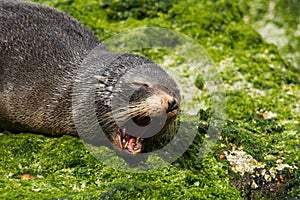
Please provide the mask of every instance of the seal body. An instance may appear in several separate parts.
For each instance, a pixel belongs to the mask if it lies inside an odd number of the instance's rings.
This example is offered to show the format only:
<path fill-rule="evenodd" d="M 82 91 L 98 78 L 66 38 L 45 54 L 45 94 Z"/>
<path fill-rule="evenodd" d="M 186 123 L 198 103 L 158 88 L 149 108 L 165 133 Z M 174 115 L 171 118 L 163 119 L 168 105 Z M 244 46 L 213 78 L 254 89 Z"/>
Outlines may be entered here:
<path fill-rule="evenodd" d="M 160 146 L 166 144 L 160 139 L 168 135 L 175 135 L 173 124 L 179 109 L 180 96 L 176 84 L 164 71 L 151 61 L 143 57 L 130 54 L 115 54 L 110 52 L 98 39 L 95 35 L 76 20 L 64 13 L 39 4 L 20 1 L 0 0 L 0 9 L 1 16 L 0 29 L 0 131 L 7 130 L 11 132 L 29 132 L 49 135 L 78 134 L 74 123 L 72 102 L 73 88 L 79 73 L 83 70 L 79 68 L 84 60 L 96 46 L 101 50 L 103 57 L 108 57 L 111 62 L 101 63 L 96 67 L 101 68 L 101 74 L 97 74 L 91 77 L 97 81 L 98 85 L 96 89 L 94 105 L 98 122 L 103 128 L 110 141 L 118 147 L 131 153 L 135 153 L 147 149 L 154 143 L 161 143 Z M 114 115 L 112 104 L 113 88 L 117 85 L 117 81 L 131 70 L 131 75 L 126 77 L 125 82 L 133 86 L 134 92 L 129 95 L 130 112 L 126 113 L 120 110 L 114 111 L 121 114 Z M 130 136 L 130 127 L 127 122 L 129 119 L 139 126 L 147 126 L 153 118 L 159 119 L 162 115 L 166 116 L 164 125 L 157 135 L 144 137 L 136 135 Z M 153 79 L 147 75 L 147 70 L 157 71 L 157 77 Z M 117 98 L 124 89 L 124 85 L 118 87 Z M 89 65 L 85 65 L 87 72 L 92 70 Z M 146 68 L 137 70 L 137 66 L 146 66 Z M 115 118 L 119 119 L 120 123 L 116 123 Z M 148 131 L 143 131 L 146 136 Z M 158 86 L 163 83 L 164 87 Z"/>
<path fill-rule="evenodd" d="M 70 114 L 70 101 L 71 83 L 75 68 L 90 51 L 97 46 L 100 42 L 92 33 L 79 23 L 67 15 L 54 9 L 31 3 L 19 1 L 4 1 L 0 1 L 1 25 L 0 33 L 1 37 L 0 42 L 0 129 L 5 129 L 15 132 L 24 132 L 28 131 L 32 132 L 54 134 L 76 134 Z"/>

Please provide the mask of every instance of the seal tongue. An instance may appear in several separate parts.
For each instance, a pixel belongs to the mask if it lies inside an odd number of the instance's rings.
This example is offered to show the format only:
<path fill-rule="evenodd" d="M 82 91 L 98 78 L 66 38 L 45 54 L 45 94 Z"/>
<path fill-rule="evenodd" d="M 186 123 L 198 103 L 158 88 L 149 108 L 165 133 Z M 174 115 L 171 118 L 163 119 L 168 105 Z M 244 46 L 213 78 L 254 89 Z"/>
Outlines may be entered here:
<path fill-rule="evenodd" d="M 120 129 L 119 132 L 119 137 L 120 145 L 122 149 L 126 149 L 129 152 L 133 154 L 135 154 L 141 152 L 143 148 L 142 143 L 141 144 L 142 140 L 140 137 L 135 137 L 128 134 L 125 129 Z"/>

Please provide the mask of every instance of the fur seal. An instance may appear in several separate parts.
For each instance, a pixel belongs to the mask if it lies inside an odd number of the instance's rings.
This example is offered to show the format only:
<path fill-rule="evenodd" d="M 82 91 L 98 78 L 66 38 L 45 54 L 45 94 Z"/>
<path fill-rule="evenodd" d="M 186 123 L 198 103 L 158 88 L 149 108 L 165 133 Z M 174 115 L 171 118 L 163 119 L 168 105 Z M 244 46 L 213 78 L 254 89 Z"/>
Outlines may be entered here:
<path fill-rule="evenodd" d="M 107 137 L 116 147 L 130 154 L 135 154 L 141 152 L 148 152 L 162 147 L 168 143 L 176 133 L 176 123 L 175 119 L 179 112 L 180 96 L 176 83 L 158 66 L 153 62 L 144 57 L 132 54 L 116 54 L 109 51 L 94 34 L 76 20 L 64 13 L 36 3 L 25 2 L 20 0 L 13 1 L 9 0 L 0 0 L 0 11 L 1 17 L 0 28 L 0 131 L 6 130 L 12 132 L 29 132 L 55 136 L 67 134 L 72 135 L 77 135 L 76 129 L 72 115 L 72 90 L 75 83 L 74 78 L 85 57 L 95 48 L 100 46 L 105 54 L 113 61 L 99 66 L 103 73 L 93 77 L 99 82 L 96 94 L 95 104 L 97 119 Z M 113 116 L 112 105 L 111 88 L 115 87 L 117 81 L 129 71 L 136 72 L 126 77 L 125 82 L 134 88 L 134 92 L 129 96 L 129 106 L 126 113 L 121 107 Z M 132 135 L 128 120 L 141 127 L 146 127 L 151 123 L 154 127 L 163 121 L 164 125 L 156 135 L 150 135 L 145 131 L 139 135 Z M 147 76 L 147 70 L 156 73 L 155 77 Z M 121 87 L 118 91 L 123 92 L 126 88 Z M 143 66 L 142 70 L 136 70 L 139 66 Z M 86 71 L 92 70 L 87 66 Z M 116 123 L 116 119 L 122 122 Z"/>

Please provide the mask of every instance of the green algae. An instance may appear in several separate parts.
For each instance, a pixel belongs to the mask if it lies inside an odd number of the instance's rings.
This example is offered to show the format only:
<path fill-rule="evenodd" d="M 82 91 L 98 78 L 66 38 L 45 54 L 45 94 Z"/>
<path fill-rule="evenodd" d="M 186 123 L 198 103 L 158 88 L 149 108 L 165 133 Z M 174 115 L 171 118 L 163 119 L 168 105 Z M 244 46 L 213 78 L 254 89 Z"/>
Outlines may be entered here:
<path fill-rule="evenodd" d="M 300 36 L 299 32 L 300 16 L 299 14 L 300 6 L 297 0 L 276 0 L 272 1 L 262 0 L 255 0 L 251 1 L 240 1 L 240 7 L 244 14 L 244 18 L 246 22 L 257 30 L 268 42 L 276 44 L 282 57 L 289 61 L 299 68 L 300 66 Z"/>
<path fill-rule="evenodd" d="M 40 198 L 45 199 L 55 198 L 72 199 L 130 199 L 134 198 L 143 199 L 280 199 L 300 196 L 300 169 L 288 170 L 282 183 L 279 174 L 264 186 L 252 188 L 247 185 L 247 181 L 253 181 L 251 174 L 244 176 L 233 170 L 227 160 L 221 158 L 225 151 L 240 148 L 260 162 L 266 164 L 265 170 L 270 170 L 278 165 L 278 159 L 292 166 L 300 166 L 299 149 L 300 115 L 299 94 L 300 90 L 299 71 L 292 63 L 282 59 L 276 46 L 268 43 L 253 29 L 243 22 L 243 13 L 235 1 L 224 0 L 202 1 L 169 1 L 164 5 L 153 6 L 149 11 L 147 6 L 139 10 L 127 1 L 121 5 L 117 1 L 57 0 L 35 0 L 48 5 L 53 6 L 70 14 L 84 24 L 102 40 L 120 32 L 142 26 L 154 26 L 168 28 L 182 33 L 194 39 L 206 49 L 220 70 L 226 93 L 226 121 L 218 142 L 206 157 L 199 159 L 197 149 L 204 140 L 211 114 L 209 109 L 201 110 L 198 128 L 199 132 L 190 148 L 174 165 L 157 171 L 141 174 L 133 174 L 115 170 L 102 164 L 89 153 L 78 138 L 67 136 L 55 138 L 29 134 L 1 135 L 0 146 L 2 154 L 0 172 L 0 196 L 5 199 L 19 198 L 26 199 Z M 151 58 L 164 59 L 164 52 L 155 54 L 149 50 L 142 52 Z M 200 73 L 194 83 L 201 91 L 206 89 Z M 194 99 L 195 103 L 209 102 L 209 95 L 205 92 L 198 98 Z M 37 177 L 29 180 L 20 180 L 24 174 L 32 174 Z M 283 185 L 279 189 L 272 185 L 279 182 Z M 121 10 L 127 5 L 133 9 Z"/>
<path fill-rule="evenodd" d="M 71 136 L 65 136 L 58 138 L 49 138 L 44 136 L 28 134 L 19 134 L 15 135 L 1 135 L 1 146 L 4 151 L 1 160 L 0 174 L 1 180 L 1 197 L 7 199 L 17 198 L 30 199 L 38 197 L 44 199 L 52 198 L 75 199 L 89 199 L 100 198 L 129 199 L 133 197 L 139 198 L 152 199 L 165 197 L 178 199 L 187 198 L 207 199 L 211 198 L 220 199 L 229 199 L 238 197 L 238 192 L 231 186 L 229 178 L 226 177 L 226 171 L 222 171 L 222 164 L 211 158 L 204 159 L 203 164 L 205 167 L 202 172 L 198 174 L 194 173 L 174 167 L 165 168 L 159 171 L 141 174 L 127 173 L 104 166 L 91 155 L 87 151 L 79 139 Z M 37 177 L 29 180 L 21 180 L 23 174 L 31 174 Z"/>

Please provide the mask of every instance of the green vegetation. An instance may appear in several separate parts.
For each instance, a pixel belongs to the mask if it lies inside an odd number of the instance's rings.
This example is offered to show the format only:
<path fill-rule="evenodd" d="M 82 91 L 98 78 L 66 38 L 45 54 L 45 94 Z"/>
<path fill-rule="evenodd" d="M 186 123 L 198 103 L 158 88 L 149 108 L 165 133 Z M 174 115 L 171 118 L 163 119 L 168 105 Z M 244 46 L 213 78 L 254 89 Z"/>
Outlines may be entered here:
<path fill-rule="evenodd" d="M 133 1 L 93 0 L 34 0 L 41 3 L 55 7 L 70 14 L 84 24 L 102 40 L 120 32 L 142 26 L 164 27 L 180 32 L 192 38 L 204 47 L 220 70 L 226 93 L 226 122 L 218 142 L 207 156 L 201 159 L 197 155 L 197 149 L 203 141 L 211 113 L 210 109 L 200 111 L 199 133 L 189 149 L 174 165 L 161 170 L 142 174 L 127 173 L 105 166 L 94 158 L 84 147 L 79 138 L 67 136 L 54 138 L 30 134 L 0 135 L 0 149 L 2 153 L 0 165 L 0 198 L 5 199 L 33 199 L 37 197 L 44 199 L 60 198 L 72 199 L 189 199 L 280 199 L 296 197 L 300 199 L 300 159 L 299 155 L 300 143 L 300 70 L 286 60 L 282 59 L 276 46 L 268 43 L 253 29 L 243 21 L 245 8 L 241 9 L 234 0 L 190 1 L 167 1 L 153 5 L 147 1 L 136 1 L 138 6 Z M 257 161 L 254 172 L 234 170 L 231 160 L 227 159 L 225 153 L 233 150 L 245 152 Z M 199 73 L 194 81 L 195 86 L 201 89 L 205 88 L 205 82 Z M 209 95 L 205 94 L 196 103 L 206 102 Z M 36 176 L 28 181 L 24 177 L 25 173 Z M 263 9 L 256 12 L 264 12 Z"/>
<path fill-rule="evenodd" d="M 201 172 L 195 173 L 189 170 L 180 169 L 175 167 L 170 167 L 159 171 L 142 174 L 136 174 L 123 172 L 104 166 L 89 153 L 78 138 L 67 136 L 56 138 L 48 138 L 40 135 L 24 134 L 16 135 L 1 135 L 0 143 L 2 154 L 0 165 L 0 180 L 1 195 L 2 199 L 34 199 L 38 197 L 44 199 L 56 198 L 77 199 L 93 199 L 98 198 L 108 199 L 112 198 L 117 199 L 129 199 L 133 198 L 158 199 L 165 197 L 177 199 L 185 198 L 206 199 L 238 199 L 239 195 L 237 190 L 231 184 L 226 171 L 222 169 L 224 165 L 218 162 L 212 157 L 204 159 L 202 164 L 204 167 Z M 37 177 L 29 180 L 23 180 L 24 174 L 32 174 Z"/>
<path fill-rule="evenodd" d="M 280 53 L 284 59 L 288 60 L 292 63 L 299 68 L 300 66 L 300 34 L 299 30 L 300 22 L 300 14 L 299 16 L 300 5 L 297 0 L 275 0 L 271 1 L 263 0 L 257 0 L 247 1 L 243 0 L 240 2 L 240 6 L 243 11 L 244 15 L 244 19 L 261 34 L 268 42 L 276 44 L 278 48 Z"/>

